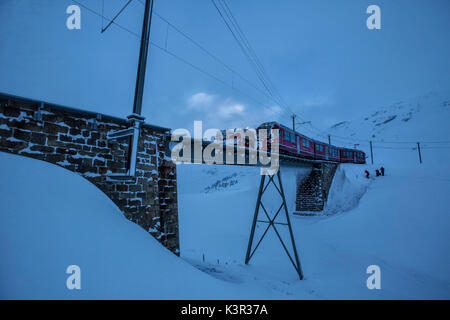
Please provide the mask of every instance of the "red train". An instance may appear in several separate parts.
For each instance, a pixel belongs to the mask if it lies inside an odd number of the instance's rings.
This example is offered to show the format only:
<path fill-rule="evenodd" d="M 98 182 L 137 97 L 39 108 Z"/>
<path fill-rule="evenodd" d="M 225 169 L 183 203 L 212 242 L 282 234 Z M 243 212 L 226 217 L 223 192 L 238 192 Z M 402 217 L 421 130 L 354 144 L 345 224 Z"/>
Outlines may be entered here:
<path fill-rule="evenodd" d="M 260 125 L 257 129 L 267 129 L 268 134 L 270 133 L 270 129 L 279 129 L 279 145 L 280 153 L 297 156 L 303 158 L 318 160 L 323 160 L 336 162 L 349 163 L 365 164 L 366 157 L 364 152 L 360 150 L 343 148 L 338 147 L 312 139 L 292 130 L 287 127 L 275 122 L 268 122 Z"/>
<path fill-rule="evenodd" d="M 360 150 L 337 147 L 329 144 L 312 139 L 276 122 L 267 122 L 262 124 L 256 129 L 257 135 L 259 135 L 259 129 L 266 129 L 267 131 L 269 142 L 271 138 L 270 135 L 271 129 L 279 129 L 279 147 L 280 153 L 297 157 L 314 160 L 322 160 L 336 162 L 347 163 L 366 164 L 366 157 L 364 152 Z M 221 131 L 222 136 L 216 141 L 223 141 L 224 137 L 226 141 L 231 144 L 244 146 L 249 149 L 249 140 L 242 141 L 241 136 L 238 132 L 227 134 L 226 130 Z M 270 144 L 262 143 L 263 146 L 269 145 L 268 147 L 270 151 Z"/>

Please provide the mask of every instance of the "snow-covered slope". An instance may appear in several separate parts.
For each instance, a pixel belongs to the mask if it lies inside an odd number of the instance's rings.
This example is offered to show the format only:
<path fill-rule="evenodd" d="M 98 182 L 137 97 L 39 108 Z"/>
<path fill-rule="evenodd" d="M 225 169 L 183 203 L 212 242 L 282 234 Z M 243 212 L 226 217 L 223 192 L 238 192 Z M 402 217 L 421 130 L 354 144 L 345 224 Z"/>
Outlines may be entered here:
<path fill-rule="evenodd" d="M 406 99 L 381 108 L 370 114 L 364 116 L 358 120 L 340 122 L 331 127 L 331 133 L 340 136 L 351 137 L 357 140 L 366 139 L 370 140 L 391 141 L 395 141 L 400 138 L 413 142 L 438 138 L 445 141 L 448 137 L 447 121 L 450 116 L 450 92 L 431 92 L 424 95 Z"/>
<path fill-rule="evenodd" d="M 306 280 L 299 281 L 274 232 L 270 230 L 248 267 L 243 264 L 260 178 L 256 168 L 221 166 L 178 166 L 179 190 L 179 207 L 182 256 L 199 268 L 220 278 L 246 286 L 251 283 L 260 286 L 260 291 L 281 299 L 351 298 L 388 299 L 403 298 L 410 299 L 450 298 L 450 277 L 447 271 L 450 267 L 450 199 L 448 195 L 450 187 L 450 151 L 443 143 L 440 148 L 422 149 L 423 164 L 419 164 L 417 150 L 413 149 L 417 137 L 422 137 L 424 141 L 450 140 L 450 130 L 447 125 L 450 113 L 448 100 L 438 95 L 419 98 L 421 103 L 410 106 L 408 102 L 385 108 L 366 120 L 348 122 L 334 128 L 335 135 L 352 136 L 369 153 L 365 139 L 378 140 L 374 145 L 382 148 L 374 148 L 375 165 L 341 165 L 333 182 L 326 210 L 329 216 L 313 217 L 292 216 L 293 227 Z M 296 169 L 283 167 L 281 171 L 290 211 L 294 198 Z M 368 290 L 366 268 L 371 265 L 378 265 L 381 269 L 381 290 Z M 264 206 L 276 211 L 280 202 L 275 193 L 263 198 Z M 375 169 L 382 165 L 386 168 L 386 177 L 373 177 Z M 410 144 L 381 144 L 381 141 L 403 141 L 409 137 Z M 228 181 L 227 177 L 233 177 L 233 185 L 223 185 L 219 189 L 210 187 L 221 185 L 219 181 Z M 281 224 L 277 229 L 288 239 L 287 231 Z M 363 173 L 367 168 L 373 176 L 367 180 Z M 266 226 L 262 223 L 256 231 L 260 235 Z M 393 150 L 384 146 L 400 147 Z"/>
<path fill-rule="evenodd" d="M 125 219 L 117 207 L 101 191 L 78 175 L 48 163 L 0 152 L 0 298 L 5 299 L 117 299 L 179 299 L 232 296 L 243 298 L 253 297 L 250 293 L 242 292 L 234 285 L 219 281 L 191 266 L 168 251 L 139 226 Z M 66 268 L 70 265 L 78 265 L 81 269 L 81 290 L 68 290 L 66 286 Z"/>
<path fill-rule="evenodd" d="M 353 147 L 356 143 L 358 148 L 362 149 L 370 156 L 369 140 L 373 142 L 374 161 L 379 165 L 384 164 L 395 165 L 402 164 L 415 165 L 419 160 L 416 142 L 420 143 L 423 162 L 440 166 L 449 163 L 450 159 L 450 131 L 448 125 L 450 117 L 450 92 L 431 92 L 427 94 L 403 100 L 381 108 L 356 120 L 339 122 L 330 128 L 326 133 L 331 135 L 332 142 L 337 145 Z"/>

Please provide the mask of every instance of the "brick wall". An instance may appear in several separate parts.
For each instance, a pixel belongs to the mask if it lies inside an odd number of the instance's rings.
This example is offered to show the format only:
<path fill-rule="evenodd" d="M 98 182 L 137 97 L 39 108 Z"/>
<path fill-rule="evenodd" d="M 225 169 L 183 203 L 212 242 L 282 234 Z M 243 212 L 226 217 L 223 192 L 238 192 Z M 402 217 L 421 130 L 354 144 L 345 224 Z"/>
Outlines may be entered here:
<path fill-rule="evenodd" d="M 172 162 L 165 159 L 165 147 L 166 139 L 170 139 L 170 129 L 145 124 L 141 125 L 136 166 L 136 173 L 134 177 L 127 177 L 129 137 L 118 141 L 107 141 L 106 137 L 109 132 L 129 128 L 130 124 L 127 120 L 49 104 L 42 103 L 0 94 L 0 151 L 13 153 L 49 162 L 78 173 L 93 183 L 114 201 L 128 219 L 140 225 L 174 253 L 179 254 L 177 193 L 176 182 L 176 167 Z"/>
<path fill-rule="evenodd" d="M 296 207 L 296 212 L 318 212 L 322 211 L 326 202 L 333 178 L 337 168 L 337 164 L 329 163 L 318 163 L 313 165 L 313 169 L 307 177 L 297 182 Z"/>

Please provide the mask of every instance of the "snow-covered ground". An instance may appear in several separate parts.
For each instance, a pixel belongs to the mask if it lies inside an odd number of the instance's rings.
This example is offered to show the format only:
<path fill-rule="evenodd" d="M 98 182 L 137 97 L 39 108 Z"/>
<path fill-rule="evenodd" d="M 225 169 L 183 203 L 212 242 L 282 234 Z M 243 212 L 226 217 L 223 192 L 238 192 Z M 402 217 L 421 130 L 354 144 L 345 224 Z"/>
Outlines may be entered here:
<path fill-rule="evenodd" d="M 296 242 L 306 280 L 300 281 L 272 230 L 268 233 L 249 265 L 243 264 L 260 177 L 258 168 L 231 166 L 179 165 L 178 179 L 181 258 L 174 256 L 138 226 L 126 220 L 115 205 L 98 189 L 78 175 L 51 164 L 0 152 L 0 298 L 71 298 L 228 299 L 387 299 L 403 298 L 410 299 L 450 298 L 450 225 L 448 192 L 450 187 L 449 148 L 432 148 L 423 150 L 423 164 L 417 164 L 417 149 L 377 149 L 374 165 L 341 165 L 333 182 L 325 212 L 319 217 L 291 216 Z M 437 138 L 432 133 L 437 132 L 444 141 L 449 137 L 448 120 L 449 106 L 441 103 L 422 106 L 421 115 L 406 121 L 393 120 L 383 124 L 387 129 L 376 132 L 376 139 L 415 137 L 426 133 L 428 141 Z M 307 169 L 281 168 L 289 212 L 293 210 L 296 176 L 307 174 Z M 77 264 L 81 269 L 81 290 L 67 290 L 66 285 L 66 267 Z M 381 290 L 368 290 L 366 268 L 377 264 L 381 269 Z M 272 189 L 262 200 L 269 211 L 277 210 L 281 200 Z M 365 122 L 347 122 L 345 133 L 360 132 L 359 138 L 364 139 Z M 382 164 L 386 169 L 386 176 L 367 180 L 362 173 L 367 168 L 372 172 Z M 284 239 L 289 239 L 286 227 L 279 224 L 278 229 Z M 265 225 L 258 225 L 256 239 L 263 232 Z M 429 121 L 434 118 L 431 133 L 425 123 Z M 278 221 L 284 222 L 281 213 Z"/>
<path fill-rule="evenodd" d="M 191 266 L 168 251 L 139 226 L 127 220 L 111 200 L 92 184 L 78 175 L 49 163 L 0 152 L 0 295 L 1 299 L 179 299 L 212 297 L 235 296 L 243 299 L 253 297 L 249 292 L 240 292 L 236 285 L 217 280 Z M 66 268 L 71 265 L 78 265 L 81 270 L 81 290 L 68 290 L 66 286 Z"/>
<path fill-rule="evenodd" d="M 368 181 L 363 177 L 362 168 L 344 164 L 338 172 L 332 188 L 328 206 L 335 209 L 330 216 L 314 217 L 292 216 L 291 220 L 302 265 L 306 279 L 299 281 L 274 232 L 270 230 L 249 265 L 245 267 L 244 260 L 259 181 L 258 171 L 251 168 L 240 168 L 237 183 L 228 190 L 198 193 L 180 189 L 179 204 L 181 247 L 182 257 L 199 268 L 220 279 L 241 284 L 243 288 L 249 285 L 257 285 L 260 292 L 266 292 L 268 298 L 291 299 L 364 299 L 368 298 L 407 299 L 450 298 L 450 277 L 447 271 L 450 266 L 450 227 L 448 190 L 450 186 L 450 173 L 443 177 L 428 167 L 419 168 L 412 174 L 406 169 L 388 167 L 387 176 Z M 180 166 L 178 176 L 181 186 L 193 176 L 207 184 L 207 179 L 216 180 L 234 173 L 233 167 L 220 167 L 212 177 L 210 168 L 203 166 Z M 381 290 L 369 290 L 366 285 L 366 268 L 371 265 L 378 265 L 381 269 Z M 288 196 L 296 188 L 292 180 L 289 185 L 287 177 L 295 174 L 295 169 L 282 170 L 283 182 Z M 274 192 L 262 202 L 274 212 L 281 202 Z M 288 244 L 287 228 L 281 225 L 277 227 Z M 256 240 L 264 229 L 266 224 L 259 224 Z M 288 198 L 288 207 L 294 204 Z M 280 215 L 279 222 L 286 221 Z"/>

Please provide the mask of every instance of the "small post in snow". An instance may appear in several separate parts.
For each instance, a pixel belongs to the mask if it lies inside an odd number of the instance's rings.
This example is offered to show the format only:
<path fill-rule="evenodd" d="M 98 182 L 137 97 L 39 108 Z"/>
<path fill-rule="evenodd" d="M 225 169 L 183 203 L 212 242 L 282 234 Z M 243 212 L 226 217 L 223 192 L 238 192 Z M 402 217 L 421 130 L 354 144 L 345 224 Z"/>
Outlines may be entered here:
<path fill-rule="evenodd" d="M 420 148 L 420 144 L 421 143 L 417 142 L 418 151 L 419 159 L 419 163 L 422 164 L 421 152 Z"/>
<path fill-rule="evenodd" d="M 371 159 L 371 164 L 373 164 L 373 154 L 372 141 L 370 141 L 370 145 Z"/>

